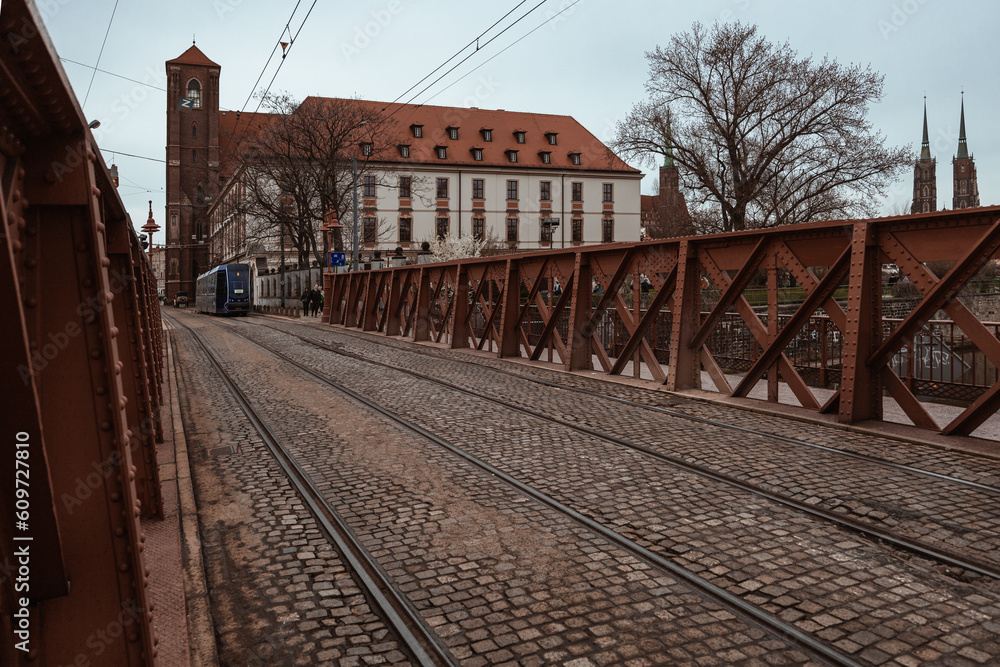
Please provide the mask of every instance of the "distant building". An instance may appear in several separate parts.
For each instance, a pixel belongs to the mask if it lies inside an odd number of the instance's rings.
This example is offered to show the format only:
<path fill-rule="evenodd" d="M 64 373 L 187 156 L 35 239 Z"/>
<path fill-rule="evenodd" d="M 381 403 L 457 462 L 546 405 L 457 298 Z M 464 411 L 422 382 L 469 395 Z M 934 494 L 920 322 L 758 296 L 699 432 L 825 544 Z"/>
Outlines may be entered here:
<path fill-rule="evenodd" d="M 492 237 L 511 250 L 531 250 L 639 240 L 641 172 L 627 165 L 571 116 L 424 105 L 404 105 L 394 109 L 390 122 L 399 145 L 373 165 L 379 176 L 358 185 L 361 254 L 402 248 L 414 253 L 422 241 L 438 238 Z M 251 141 L 266 115 L 220 111 L 218 103 L 219 67 L 194 46 L 168 63 L 166 261 L 168 297 L 178 290 L 193 290 L 195 276 L 217 262 L 246 261 L 261 272 L 274 268 L 279 244 L 255 242 L 254 226 L 268 221 L 248 220 L 238 200 L 245 196 L 240 179 L 246 177 L 244 166 L 233 159 L 239 146 Z M 359 100 L 344 100 L 382 110 L 387 103 Z M 371 145 L 359 140 L 356 157 L 364 159 Z M 322 104 L 329 98 L 309 97 L 301 105 Z M 346 229 L 351 220 L 340 220 Z"/>
<path fill-rule="evenodd" d="M 961 106 L 959 142 L 957 155 L 953 159 L 953 209 L 962 209 L 980 206 L 976 170 L 973 157 L 968 153 L 963 100 Z M 911 213 L 924 213 L 937 211 L 936 162 L 930 152 L 926 106 L 925 100 L 924 108 L 923 131 L 921 153 L 914 166 L 914 183 Z"/>
<path fill-rule="evenodd" d="M 169 300 L 178 290 L 194 294 L 196 276 L 209 269 L 207 212 L 213 196 L 217 193 L 219 182 L 219 88 L 220 67 L 193 45 L 178 57 L 165 63 L 168 81 L 167 107 L 166 186 L 165 237 L 166 295 Z"/>

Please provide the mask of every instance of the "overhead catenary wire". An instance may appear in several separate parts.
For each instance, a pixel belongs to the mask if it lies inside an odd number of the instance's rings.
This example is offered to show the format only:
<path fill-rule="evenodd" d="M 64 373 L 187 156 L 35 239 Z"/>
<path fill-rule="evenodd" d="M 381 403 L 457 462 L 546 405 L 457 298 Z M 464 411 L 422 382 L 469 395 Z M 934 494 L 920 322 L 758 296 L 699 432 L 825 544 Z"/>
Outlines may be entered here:
<path fill-rule="evenodd" d="M 419 104 L 426 104 L 449 89 L 450 88 L 493 60 L 498 57 L 521 41 L 535 32 L 580 2 L 582 0 L 574 0 L 573 2 L 555 14 L 551 16 L 540 24 L 486 60 L 479 64 L 445 87 Z"/>
<path fill-rule="evenodd" d="M 425 81 L 475 43 L 477 52 L 480 47 L 477 43 L 481 38 L 525 3 L 528 0 L 522 0 L 518 4 L 476 37 L 437 67 L 380 110 L 383 112 L 404 97 L 411 91 Z"/>
<path fill-rule="evenodd" d="M 521 21 L 544 4 L 548 0 L 543 0 L 533 7 L 482 45 L 476 44 L 477 48 L 436 79 L 429 84 L 394 111 L 387 116 L 385 120 L 390 118 L 401 109 L 410 104 L 415 99 L 421 95 L 446 76 L 456 69 L 473 56 L 516 25 Z"/>
<path fill-rule="evenodd" d="M 158 90 L 166 92 L 168 91 L 166 89 L 141 81 L 112 72 L 67 58 L 60 56 L 60 60 L 91 69 L 95 71 L 132 82 Z"/>
<path fill-rule="evenodd" d="M 92 86 L 94 79 L 96 75 L 97 67 L 100 63 L 107 40 L 117 8 L 119 0 L 116 0 L 101 47 L 92 75 L 82 107 L 85 108 Z"/>
<path fill-rule="evenodd" d="M 290 52 L 298 38 L 298 36 L 311 14 L 316 5 L 317 0 L 313 0 L 313 2 L 294 36 L 291 36 L 287 49 L 283 49 L 282 58 L 272 77 L 267 87 L 261 95 L 256 108 L 253 113 L 255 115 L 259 110 L 270 89 L 282 67 L 285 62 L 285 58 Z M 236 140 L 235 145 L 239 145 L 249 128 L 251 122 L 247 121 L 238 139 Z M 285 30 L 291 35 L 289 25 L 286 24 Z M 283 30 L 282 37 L 286 34 Z M 238 118 L 242 110 L 238 113 Z M 297 2 L 296 8 L 299 6 Z"/>

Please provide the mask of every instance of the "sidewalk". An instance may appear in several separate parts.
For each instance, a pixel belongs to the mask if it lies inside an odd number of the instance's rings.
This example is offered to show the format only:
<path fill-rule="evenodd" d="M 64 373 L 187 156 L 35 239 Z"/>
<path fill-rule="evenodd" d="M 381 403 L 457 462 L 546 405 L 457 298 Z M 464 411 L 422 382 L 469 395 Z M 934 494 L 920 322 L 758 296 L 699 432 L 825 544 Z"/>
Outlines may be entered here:
<path fill-rule="evenodd" d="M 149 592 L 153 605 L 153 625 L 158 641 L 155 664 L 163 667 L 216 666 L 215 643 L 201 557 L 201 548 L 197 513 L 189 471 L 186 442 L 178 404 L 177 384 L 173 364 L 173 354 L 169 337 L 165 336 L 165 402 L 159 409 L 165 442 L 156 445 L 164 507 L 164 520 L 143 520 L 140 524 L 145 535 L 144 556 L 149 575 Z"/>

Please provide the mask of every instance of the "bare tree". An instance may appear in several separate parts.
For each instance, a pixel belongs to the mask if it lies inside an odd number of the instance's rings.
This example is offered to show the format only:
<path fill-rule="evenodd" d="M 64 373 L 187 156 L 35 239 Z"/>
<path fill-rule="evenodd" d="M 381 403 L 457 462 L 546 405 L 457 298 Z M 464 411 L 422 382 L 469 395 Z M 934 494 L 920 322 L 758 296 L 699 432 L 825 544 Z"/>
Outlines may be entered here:
<path fill-rule="evenodd" d="M 635 105 L 625 120 L 618 123 L 614 148 L 626 157 L 639 158 L 651 164 L 672 149 L 673 161 L 679 166 L 692 215 L 703 231 L 731 231 L 831 218 L 872 215 L 883 192 L 913 160 L 908 147 L 887 147 L 881 133 L 873 133 L 866 117 L 869 105 L 881 99 L 884 78 L 867 67 L 843 66 L 827 58 L 819 62 L 800 57 L 786 44 L 773 44 L 759 34 L 756 25 L 715 24 L 710 30 L 696 22 L 691 31 L 673 36 L 668 46 L 646 53 L 651 72 L 646 87 L 650 99 Z"/>
<path fill-rule="evenodd" d="M 257 239 L 270 244 L 280 243 L 282 239 L 296 248 L 300 266 L 313 259 L 321 261 L 326 251 L 324 237 L 320 232 L 324 220 L 336 215 L 342 226 L 334 238 L 334 249 L 340 251 L 352 244 L 354 164 L 356 159 L 359 200 L 364 198 L 364 188 L 386 178 L 386 173 L 377 166 L 399 142 L 395 125 L 387 122 L 377 105 L 354 99 L 308 98 L 300 104 L 286 94 L 265 95 L 261 106 L 267 116 L 245 141 L 233 142 L 239 152 L 237 158 L 242 165 L 241 184 L 245 191 L 240 204 L 241 212 L 257 223 L 251 227 Z M 363 212 L 358 233 L 359 240 L 364 241 Z"/>

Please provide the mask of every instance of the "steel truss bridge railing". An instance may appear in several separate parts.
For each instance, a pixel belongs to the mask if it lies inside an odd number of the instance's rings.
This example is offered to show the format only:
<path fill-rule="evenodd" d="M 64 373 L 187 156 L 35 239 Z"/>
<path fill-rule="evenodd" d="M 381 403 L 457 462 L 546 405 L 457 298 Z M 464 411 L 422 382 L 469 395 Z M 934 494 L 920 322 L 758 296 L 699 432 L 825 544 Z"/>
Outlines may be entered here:
<path fill-rule="evenodd" d="M 768 401 L 779 401 L 779 381 L 786 384 L 800 406 L 821 413 L 833 413 L 842 424 L 882 419 L 884 396 L 894 399 L 914 425 L 948 435 L 968 435 L 1000 408 L 1000 383 L 992 371 L 992 383 L 976 392 L 975 400 L 948 424 L 937 424 L 918 399 L 923 387 L 900 365 L 901 351 L 917 349 L 940 312 L 992 370 L 1000 367 L 1000 339 L 957 296 L 1000 248 L 1000 206 L 871 220 L 820 222 L 763 230 L 609 245 L 325 275 L 325 322 L 445 345 L 495 352 L 499 356 L 554 362 L 571 371 L 599 369 L 609 375 L 644 372 L 673 391 L 700 388 L 703 370 L 719 393 L 745 398 L 759 382 L 766 382 Z M 821 400 L 813 388 L 812 371 L 800 361 L 797 346 L 816 335 L 836 342 L 837 391 Z M 907 316 L 895 321 L 882 319 L 882 275 L 885 266 L 894 265 L 923 295 Z M 804 294 L 793 312 L 781 315 L 779 281 L 791 276 Z M 737 382 L 730 381 L 732 332 L 737 326 L 746 333 Z M 746 296 L 763 281 L 767 306 L 753 307 Z M 703 291 L 717 295 L 706 306 Z M 835 352 L 823 343 L 819 355 Z M 834 366 L 822 359 L 824 373 Z M 818 331 L 815 318 L 827 320 Z"/>
<path fill-rule="evenodd" d="M 0 272 L 0 366 L 3 371 L 0 503 L 0 665 L 97 664 L 152 665 L 156 654 L 140 518 L 163 516 L 155 444 L 163 440 L 160 418 L 163 342 L 155 278 L 35 6 L 28 0 L 5 0 L 0 11 Z"/>

